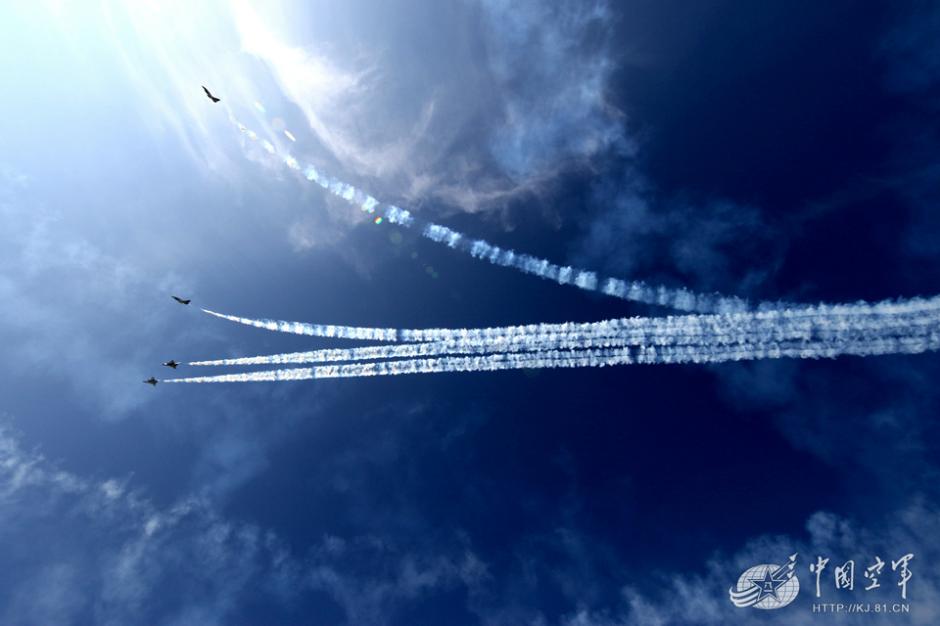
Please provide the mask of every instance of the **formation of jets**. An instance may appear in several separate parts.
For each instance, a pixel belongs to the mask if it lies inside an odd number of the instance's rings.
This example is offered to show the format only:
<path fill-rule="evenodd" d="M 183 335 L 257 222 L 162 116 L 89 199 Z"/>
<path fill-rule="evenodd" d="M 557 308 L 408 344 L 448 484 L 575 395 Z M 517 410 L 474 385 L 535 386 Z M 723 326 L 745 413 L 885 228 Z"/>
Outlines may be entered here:
<path fill-rule="evenodd" d="M 221 99 L 213 95 L 206 86 L 202 86 L 202 88 L 208 98 L 214 103 L 218 103 Z M 170 296 L 177 302 L 183 305 L 188 305 L 191 303 L 191 299 L 185 299 L 175 295 Z M 174 360 L 170 360 L 161 364 L 175 370 L 180 364 Z M 149 379 L 142 381 L 145 383 L 155 387 L 159 381 L 155 377 L 151 376 Z"/>
<path fill-rule="evenodd" d="M 180 364 L 180 363 L 172 359 L 162 363 L 162 365 L 171 368 L 175 370 Z M 170 296 L 177 302 L 183 305 L 188 305 L 191 303 L 191 299 L 185 299 L 175 295 Z M 143 381 L 145 384 L 149 384 L 155 387 L 159 381 L 159 380 L 152 376 L 148 379 Z"/>

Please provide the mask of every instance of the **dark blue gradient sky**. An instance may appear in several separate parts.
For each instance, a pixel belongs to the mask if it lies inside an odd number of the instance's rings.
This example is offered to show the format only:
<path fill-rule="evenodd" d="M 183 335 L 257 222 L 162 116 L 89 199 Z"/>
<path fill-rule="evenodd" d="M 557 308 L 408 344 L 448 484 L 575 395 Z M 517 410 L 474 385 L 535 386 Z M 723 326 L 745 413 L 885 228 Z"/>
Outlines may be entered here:
<path fill-rule="evenodd" d="M 565 625 L 870 623 L 872 615 L 813 615 L 810 564 L 818 554 L 865 564 L 914 552 L 909 614 L 878 616 L 891 623 L 932 624 L 940 620 L 937 355 L 438 375 L 246 385 L 140 385 L 161 363 L 311 349 L 329 342 L 235 326 L 171 302 L 171 292 L 193 298 L 194 304 L 246 316 L 372 326 L 441 327 L 594 320 L 666 311 L 610 299 L 480 263 L 387 223 L 377 226 L 241 142 L 226 109 L 286 149 L 414 213 L 506 247 L 628 278 L 750 298 L 807 302 L 869 300 L 939 294 L 940 12 L 925 3 L 810 2 L 367 2 L 306 4 L 180 3 L 54 3 L 0 8 L 0 220 L 0 336 L 5 364 L 0 389 L 0 623 L 22 624 L 554 624 Z M 727 590 L 751 564 L 781 562 L 796 551 L 803 592 L 793 605 L 774 612 L 737 609 Z M 898 602 L 895 572 L 886 571 L 883 588 L 869 593 L 825 590 L 826 601 Z M 214 106 L 200 92 L 203 83 L 224 99 Z"/>

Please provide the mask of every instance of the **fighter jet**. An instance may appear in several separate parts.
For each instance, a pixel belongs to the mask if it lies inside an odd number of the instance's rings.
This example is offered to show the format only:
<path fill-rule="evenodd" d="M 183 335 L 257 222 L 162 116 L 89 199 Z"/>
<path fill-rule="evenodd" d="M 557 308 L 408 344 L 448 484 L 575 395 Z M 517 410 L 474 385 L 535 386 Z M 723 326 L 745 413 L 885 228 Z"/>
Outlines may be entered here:
<path fill-rule="evenodd" d="M 208 89 L 204 86 L 202 86 L 202 87 L 206 94 L 209 99 L 214 103 L 220 102 L 220 98 L 213 96 Z"/>
<path fill-rule="evenodd" d="M 178 363 L 174 360 L 169 360 L 171 361 L 165 362 L 162 365 L 175 369 L 178 367 L 179 363 Z"/>
<path fill-rule="evenodd" d="M 192 299 L 183 299 L 177 296 L 173 295 L 172 298 L 176 301 L 181 304 L 186 305 L 190 304 L 191 300 Z"/>
<path fill-rule="evenodd" d="M 149 384 L 155 387 L 157 385 L 158 381 L 158 380 L 153 377 L 151 377 L 143 382 L 146 384 Z"/>

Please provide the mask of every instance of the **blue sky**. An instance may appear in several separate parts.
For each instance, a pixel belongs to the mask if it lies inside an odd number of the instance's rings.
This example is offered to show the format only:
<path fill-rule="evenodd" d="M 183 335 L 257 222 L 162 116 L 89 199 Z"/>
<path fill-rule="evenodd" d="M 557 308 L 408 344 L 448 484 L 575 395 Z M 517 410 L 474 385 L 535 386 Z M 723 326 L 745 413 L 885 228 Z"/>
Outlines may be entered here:
<path fill-rule="evenodd" d="M 0 8 L 0 297 L 0 338 L 6 362 L 0 393 L 0 622 L 22 624 L 525 624 L 579 626 L 754 623 L 868 623 L 873 615 L 813 615 L 808 564 L 818 555 L 869 562 L 914 553 L 909 614 L 880 616 L 893 623 L 934 624 L 940 617 L 937 355 L 456 374 L 245 385 L 140 385 L 168 359 L 183 361 L 312 349 L 328 343 L 235 326 L 200 314 L 195 305 L 248 316 L 356 325 L 422 328 L 597 320 L 667 312 L 545 282 L 460 255 L 387 223 L 379 225 L 272 160 L 230 123 L 229 112 L 275 145 L 418 215 L 510 248 L 626 278 L 760 300 L 848 302 L 940 294 L 936 216 L 940 93 L 939 11 L 917 2 L 863 8 L 854 3 L 503 2 L 191 3 L 63 0 Z M 727 590 L 751 564 L 780 562 L 797 551 L 802 592 L 794 605 L 774 612 L 737 609 Z M 896 602 L 891 572 L 880 595 L 844 594 L 859 601 Z M 200 91 L 203 83 L 224 100 L 213 106 Z M 194 298 L 191 308 L 173 303 L 170 293 Z"/>

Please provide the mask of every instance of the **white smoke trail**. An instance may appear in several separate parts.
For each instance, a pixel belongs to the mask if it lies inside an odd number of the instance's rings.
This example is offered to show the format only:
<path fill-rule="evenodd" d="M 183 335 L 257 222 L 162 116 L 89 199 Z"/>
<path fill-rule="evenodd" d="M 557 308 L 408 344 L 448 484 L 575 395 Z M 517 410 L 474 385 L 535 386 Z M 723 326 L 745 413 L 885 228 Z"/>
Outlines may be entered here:
<path fill-rule="evenodd" d="M 265 382 L 333 378 L 347 378 L 454 372 L 473 372 L 536 368 L 602 367 L 629 364 L 671 364 L 694 363 L 698 364 L 759 359 L 792 358 L 834 358 L 841 355 L 867 356 L 889 354 L 915 354 L 940 348 L 940 333 L 932 332 L 924 337 L 897 337 L 863 341 L 821 342 L 777 342 L 737 346 L 673 346 L 655 347 L 651 346 L 527 353 L 501 353 L 483 356 L 456 356 L 363 363 L 355 363 L 218 375 L 214 376 L 169 379 L 162 382 L 179 383 Z"/>
<path fill-rule="evenodd" d="M 693 315 L 658 318 L 632 318 L 582 324 L 546 324 L 475 329 L 404 329 L 340 326 L 237 317 L 206 310 L 211 315 L 260 328 L 303 335 L 389 342 L 410 342 L 403 344 L 313 351 L 288 354 L 193 362 L 197 365 L 233 365 L 352 361 L 405 358 L 409 360 L 349 365 L 355 367 L 401 368 L 410 363 L 488 364 L 500 370 L 506 364 L 529 362 L 546 363 L 557 357 L 566 363 L 595 363 L 600 357 L 589 349 L 621 350 L 620 359 L 636 349 L 640 363 L 656 346 L 668 350 L 662 358 L 699 359 L 723 359 L 729 354 L 762 354 L 767 351 L 753 346 L 790 345 L 788 355 L 812 355 L 816 351 L 838 352 L 844 346 L 897 346 L 899 350 L 926 340 L 940 323 L 940 299 L 793 307 L 779 303 L 759 303 L 756 313 L 745 300 L 646 285 L 598 276 L 592 272 L 562 266 L 473 239 L 439 224 L 420 221 L 405 210 L 392 205 L 382 205 L 374 197 L 309 165 L 303 166 L 290 154 L 282 156 L 283 164 L 369 214 L 378 213 L 390 222 L 418 230 L 423 237 L 480 259 L 557 282 L 626 299 L 688 311 L 720 313 L 716 315 Z M 274 146 L 232 118 L 233 123 L 250 139 L 260 143 L 268 153 L 277 154 Z M 261 372 L 256 375 L 298 377 L 297 370 L 284 370 L 279 374 Z M 490 356 L 459 357 L 454 354 L 486 354 Z M 446 355 L 441 358 L 421 359 L 416 358 Z"/>
<path fill-rule="evenodd" d="M 374 197 L 309 165 L 303 166 L 289 153 L 280 157 L 285 165 L 369 214 L 378 214 L 393 223 L 418 230 L 426 238 L 495 265 L 504 266 L 556 282 L 635 301 L 708 314 L 647 318 L 627 318 L 588 323 L 545 324 L 468 329 L 454 328 L 404 329 L 341 326 L 245 318 L 204 310 L 208 314 L 239 323 L 270 330 L 312 336 L 390 342 L 394 345 L 322 350 L 276 355 L 192 362 L 196 365 L 232 365 L 348 362 L 340 365 L 180 379 L 169 382 L 216 382 L 369 376 L 452 371 L 482 371 L 528 367 L 575 367 L 612 365 L 626 363 L 704 363 L 757 358 L 816 358 L 850 354 L 910 353 L 936 349 L 940 324 L 940 297 L 889 302 L 804 306 L 762 302 L 755 307 L 743 300 L 599 277 L 593 272 L 555 265 L 546 260 L 500 248 L 434 223 L 420 221 L 403 208 L 381 204 Z M 232 118 L 241 131 L 272 155 L 278 154 L 274 146 Z"/>
<path fill-rule="evenodd" d="M 501 248 L 479 239 L 473 239 L 441 225 L 426 222 L 421 225 L 421 233 L 426 238 L 495 265 L 513 268 L 527 274 L 562 284 L 572 285 L 585 290 L 599 292 L 622 299 L 647 304 L 652 304 L 683 311 L 707 313 L 713 312 L 724 313 L 748 311 L 754 307 L 744 299 L 713 294 L 695 293 L 683 288 L 670 288 L 663 286 L 651 286 L 641 281 L 629 281 L 608 277 L 599 277 L 595 272 L 554 264 L 547 260 Z M 762 310 L 784 307 L 783 303 L 761 303 L 755 308 Z"/>
<path fill-rule="evenodd" d="M 301 173 L 311 181 L 369 214 L 379 213 L 390 222 L 419 231 L 424 238 L 498 266 L 510 267 L 527 274 L 562 284 L 572 285 L 585 290 L 599 292 L 625 300 L 661 306 L 681 311 L 704 313 L 731 313 L 755 310 L 762 311 L 798 307 L 792 304 L 781 302 L 761 302 L 753 304 L 739 297 L 697 293 L 683 288 L 649 285 L 641 281 L 628 281 L 611 277 L 602 277 L 591 271 L 554 264 L 547 260 L 501 248 L 480 239 L 475 239 L 444 226 L 416 218 L 408 211 L 394 205 L 382 205 L 377 199 L 350 184 L 330 176 L 312 165 L 303 166 L 289 153 L 281 159 L 286 166 Z M 243 134 L 253 141 L 261 141 L 264 148 L 271 154 L 276 154 L 275 147 L 236 120 L 230 113 L 230 119 Z M 285 130 L 285 134 L 294 142 L 296 137 Z"/>
<path fill-rule="evenodd" d="M 714 324 L 678 332 L 663 318 L 643 318 L 646 328 L 635 328 L 610 334 L 606 332 L 592 333 L 525 333 L 486 338 L 455 338 L 436 341 L 337 349 L 327 349 L 270 355 L 189 362 L 194 366 L 274 365 L 389 359 L 461 354 L 481 354 L 505 352 L 531 352 L 626 346 L 656 346 L 675 345 L 696 346 L 741 345 L 772 341 L 871 341 L 887 337 L 911 337 L 924 336 L 939 329 L 937 314 L 918 312 L 886 318 L 827 316 L 825 326 L 810 318 L 790 320 L 787 324 L 740 324 L 721 329 Z"/>
<path fill-rule="evenodd" d="M 425 238 L 498 266 L 513 268 L 524 273 L 562 284 L 572 285 L 585 290 L 599 292 L 625 300 L 662 306 L 684 311 L 708 313 L 713 312 L 723 313 L 752 310 L 753 306 L 741 298 L 695 293 L 685 289 L 648 285 L 640 281 L 625 281 L 617 278 L 601 277 L 591 271 L 554 264 L 549 261 L 496 246 L 480 239 L 475 239 L 441 225 L 421 220 L 413 216 L 409 211 L 393 205 L 384 205 L 367 193 L 341 180 L 334 178 L 312 165 L 302 166 L 291 154 L 284 154 L 281 159 L 285 166 L 301 173 L 311 181 L 369 214 L 378 213 L 390 222 L 417 230 Z M 230 114 L 230 120 L 247 138 L 260 143 L 269 154 L 276 154 L 275 146 L 259 137 Z M 783 303 L 761 303 L 755 308 L 762 310 L 782 307 Z"/>
<path fill-rule="evenodd" d="M 889 301 L 871 304 L 823 305 L 789 309 L 722 314 L 624 318 L 585 323 L 542 324 L 471 329 L 461 328 L 403 329 L 341 326 L 238 317 L 203 309 L 208 314 L 234 322 L 273 331 L 312 336 L 392 342 L 417 342 L 459 340 L 474 341 L 511 341 L 514 336 L 564 334 L 572 339 L 591 336 L 633 336 L 637 343 L 669 343 L 673 338 L 700 334 L 709 336 L 715 341 L 724 336 L 733 337 L 743 332 L 759 335 L 765 340 L 788 336 L 795 332 L 833 334 L 844 328 L 877 328 L 883 325 L 909 323 L 940 324 L 940 296 L 928 299 L 913 299 L 899 302 Z"/>
<path fill-rule="evenodd" d="M 374 328 L 316 324 L 260 319 L 245 318 L 221 313 L 206 309 L 200 309 L 205 313 L 219 318 L 246 325 L 273 331 L 303 335 L 332 338 L 387 341 L 390 342 L 399 341 L 398 330 L 390 328 Z"/>

